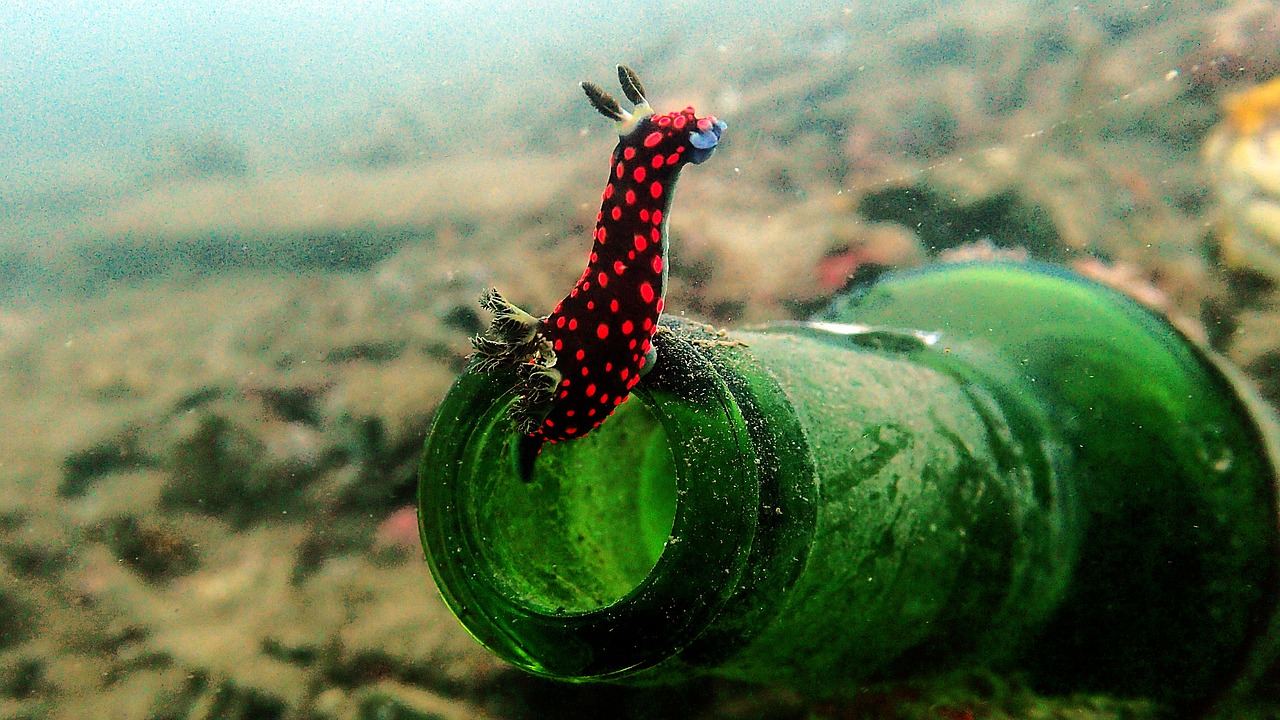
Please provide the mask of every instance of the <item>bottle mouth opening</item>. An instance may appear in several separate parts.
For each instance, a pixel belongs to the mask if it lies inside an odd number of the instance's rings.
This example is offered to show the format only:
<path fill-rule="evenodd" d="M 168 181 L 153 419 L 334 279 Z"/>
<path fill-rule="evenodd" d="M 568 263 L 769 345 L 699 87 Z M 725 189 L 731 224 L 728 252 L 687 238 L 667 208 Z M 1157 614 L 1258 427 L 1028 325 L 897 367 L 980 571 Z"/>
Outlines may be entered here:
<path fill-rule="evenodd" d="M 474 570 L 492 579 L 515 602 L 537 612 L 552 614 L 592 612 L 611 606 L 636 590 L 655 568 L 671 537 L 677 506 L 676 471 L 669 437 L 642 397 L 634 395 L 618 407 L 610 419 L 588 435 L 569 442 L 545 444 L 531 466 L 520 456 L 527 451 L 507 414 L 511 402 L 493 404 L 469 439 L 461 482 L 462 532 L 472 540 L 478 562 Z"/>
<path fill-rule="evenodd" d="M 544 447 L 529 472 L 524 440 L 507 416 L 517 391 L 515 374 L 464 373 L 440 404 L 420 467 L 419 520 L 426 558 L 443 599 L 469 632 L 497 655 L 529 672 L 563 678 L 604 679 L 634 674 L 668 660 L 708 626 L 732 596 L 747 565 L 759 513 L 760 483 L 756 452 L 738 403 L 715 367 L 685 338 L 678 324 L 653 338 L 660 358 L 645 380 L 605 423 L 583 438 Z"/>

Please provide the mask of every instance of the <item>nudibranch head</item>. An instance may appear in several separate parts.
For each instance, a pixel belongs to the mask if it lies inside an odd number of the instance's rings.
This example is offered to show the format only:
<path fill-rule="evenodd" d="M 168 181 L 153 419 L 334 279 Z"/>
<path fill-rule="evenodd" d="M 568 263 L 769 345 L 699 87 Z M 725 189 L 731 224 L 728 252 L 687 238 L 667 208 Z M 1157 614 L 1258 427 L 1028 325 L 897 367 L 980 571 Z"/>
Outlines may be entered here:
<path fill-rule="evenodd" d="M 711 156 L 727 125 L 713 116 L 699 118 L 692 107 L 662 115 L 656 115 L 644 95 L 644 89 L 634 71 L 625 66 L 618 65 L 619 82 L 626 96 L 634 105 L 634 110 L 630 112 L 622 108 L 614 98 L 593 83 L 583 82 L 582 87 L 592 105 L 603 115 L 614 120 L 623 147 L 639 139 L 651 153 L 670 151 L 664 156 L 679 160 L 677 167 L 687 162 L 695 164 L 703 162 Z"/>
<path fill-rule="evenodd" d="M 622 138 L 622 144 L 626 145 L 631 136 L 637 138 L 642 145 L 656 154 L 661 154 L 664 159 L 674 159 L 679 164 L 689 163 L 698 164 L 710 159 L 727 125 L 713 116 L 697 117 L 695 110 L 690 106 L 683 110 L 662 115 L 652 115 L 640 122 L 629 137 Z"/>

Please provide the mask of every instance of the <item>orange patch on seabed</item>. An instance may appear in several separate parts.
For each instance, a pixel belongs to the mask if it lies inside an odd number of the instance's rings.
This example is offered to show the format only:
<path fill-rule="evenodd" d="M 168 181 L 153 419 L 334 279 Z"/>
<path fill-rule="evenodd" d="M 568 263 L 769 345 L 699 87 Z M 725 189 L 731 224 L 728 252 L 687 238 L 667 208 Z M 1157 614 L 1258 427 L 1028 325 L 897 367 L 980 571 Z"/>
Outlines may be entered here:
<path fill-rule="evenodd" d="M 1229 121 L 1238 132 L 1247 134 L 1256 132 L 1280 114 L 1280 77 L 1276 77 L 1268 82 L 1243 92 L 1229 96 L 1222 102 Z"/>
<path fill-rule="evenodd" d="M 411 505 L 403 507 L 393 512 L 380 523 L 375 532 L 375 543 L 385 547 L 392 547 L 421 552 L 421 544 L 418 527 L 417 507 Z"/>
<path fill-rule="evenodd" d="M 832 256 L 825 257 L 820 261 L 817 271 L 817 278 L 820 288 L 825 291 L 832 291 L 840 289 L 856 271 L 860 267 L 868 262 L 867 254 L 856 249 L 849 250 Z"/>
<path fill-rule="evenodd" d="M 887 225 L 871 225 L 866 228 L 860 243 L 821 258 L 816 266 L 816 281 L 822 292 L 831 292 L 842 289 L 857 270 L 865 265 L 879 265 L 890 268 L 913 265 L 917 262 L 918 244 L 913 233 L 901 226 Z"/>

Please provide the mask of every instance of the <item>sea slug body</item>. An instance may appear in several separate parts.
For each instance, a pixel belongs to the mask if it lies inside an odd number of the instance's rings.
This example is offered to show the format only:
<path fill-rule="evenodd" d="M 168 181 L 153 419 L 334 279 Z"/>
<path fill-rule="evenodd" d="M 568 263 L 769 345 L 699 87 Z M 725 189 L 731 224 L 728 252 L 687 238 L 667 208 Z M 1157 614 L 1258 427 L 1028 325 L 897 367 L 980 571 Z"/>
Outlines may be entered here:
<path fill-rule="evenodd" d="M 713 116 L 698 117 L 693 108 L 655 115 L 633 70 L 619 65 L 619 84 L 636 109 L 629 113 L 595 84 L 581 84 L 594 108 L 616 122 L 620 139 L 614 151 L 595 226 L 588 266 L 576 284 L 547 317 L 537 319 L 502 298 L 496 290 L 490 290 L 480 301 L 495 317 L 486 335 L 475 337 L 471 372 L 486 372 L 514 366 L 520 378 L 520 398 L 511 411 L 518 427 L 538 445 L 581 437 L 599 425 L 621 404 L 655 360 L 652 338 L 664 306 L 667 272 L 667 223 L 673 188 L 679 173 L 687 163 L 701 163 L 711 156 L 726 126 Z"/>

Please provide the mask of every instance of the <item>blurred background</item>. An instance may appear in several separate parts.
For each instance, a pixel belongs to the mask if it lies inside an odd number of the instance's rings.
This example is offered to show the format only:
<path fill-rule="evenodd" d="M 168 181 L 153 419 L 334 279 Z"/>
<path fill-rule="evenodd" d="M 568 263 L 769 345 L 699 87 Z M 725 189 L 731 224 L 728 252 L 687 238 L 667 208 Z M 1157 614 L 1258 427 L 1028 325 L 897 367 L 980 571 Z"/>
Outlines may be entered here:
<path fill-rule="evenodd" d="M 0 6 L 0 718 L 247 718 L 1131 718 L 1155 716 L 1143 698 L 1041 698 L 1012 678 L 978 672 L 941 690 L 908 684 L 880 687 L 842 703 L 816 703 L 790 691 L 703 680 L 675 690 L 564 686 L 523 676 L 490 658 L 445 611 L 421 559 L 413 506 L 418 456 L 436 404 L 465 362 L 469 336 L 485 326 L 475 298 L 489 286 L 544 314 L 581 274 L 615 136 L 576 86 L 587 79 L 612 89 L 616 62 L 638 70 L 658 111 L 691 105 L 730 124 L 714 160 L 685 172 L 672 207 L 669 311 L 724 326 L 806 317 L 838 294 L 887 270 L 978 257 L 1028 258 L 1060 263 L 1124 290 L 1239 363 L 1273 403 L 1280 400 L 1280 85 L 1280 2 L 956 0 L 884 2 L 278 2 L 14 2 Z M 1262 689 L 1254 716 L 1275 716 L 1275 688 Z"/>

